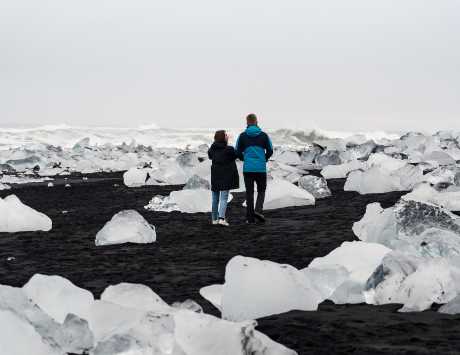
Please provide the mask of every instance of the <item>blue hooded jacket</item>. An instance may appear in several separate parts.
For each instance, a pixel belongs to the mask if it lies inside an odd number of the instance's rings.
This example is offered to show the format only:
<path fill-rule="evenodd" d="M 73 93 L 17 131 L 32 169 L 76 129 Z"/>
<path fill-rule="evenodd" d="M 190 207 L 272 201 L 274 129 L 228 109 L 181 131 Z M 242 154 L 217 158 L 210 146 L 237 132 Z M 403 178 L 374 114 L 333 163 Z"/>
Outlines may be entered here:
<path fill-rule="evenodd" d="M 268 135 L 264 132 L 256 125 L 250 125 L 239 137 L 236 143 L 235 149 L 238 157 L 244 161 L 243 172 L 252 172 L 265 173 L 267 172 L 266 163 L 273 154 L 273 148 L 272 143 Z"/>

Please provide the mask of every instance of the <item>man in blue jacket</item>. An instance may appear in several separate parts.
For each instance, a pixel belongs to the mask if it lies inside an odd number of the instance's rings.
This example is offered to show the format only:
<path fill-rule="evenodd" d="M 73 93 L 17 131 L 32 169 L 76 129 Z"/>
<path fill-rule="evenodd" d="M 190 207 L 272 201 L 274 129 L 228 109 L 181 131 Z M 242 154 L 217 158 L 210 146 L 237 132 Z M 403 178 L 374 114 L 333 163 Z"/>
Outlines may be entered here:
<path fill-rule="evenodd" d="M 258 121 L 255 114 L 250 114 L 246 117 L 247 125 L 245 132 L 241 133 L 237 141 L 235 149 L 239 158 L 244 161 L 243 172 L 246 191 L 247 215 L 247 223 L 255 223 L 255 219 L 264 222 L 265 218 L 263 215 L 263 206 L 265 198 L 265 194 L 267 183 L 267 170 L 266 163 L 273 154 L 273 147 L 269 136 L 258 127 Z M 254 210 L 254 182 L 257 186 L 258 191 L 256 204 Z"/>

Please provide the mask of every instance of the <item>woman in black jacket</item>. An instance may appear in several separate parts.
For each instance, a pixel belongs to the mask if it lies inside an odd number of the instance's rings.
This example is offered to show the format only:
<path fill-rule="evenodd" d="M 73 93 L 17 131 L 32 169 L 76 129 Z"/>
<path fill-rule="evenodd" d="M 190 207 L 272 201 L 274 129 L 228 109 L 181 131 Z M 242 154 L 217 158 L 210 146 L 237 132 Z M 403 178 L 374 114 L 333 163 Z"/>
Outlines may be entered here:
<path fill-rule="evenodd" d="M 220 130 L 215 133 L 214 142 L 208 151 L 208 157 L 212 160 L 211 175 L 212 203 L 212 223 L 227 226 L 229 225 L 225 218 L 225 215 L 228 201 L 229 191 L 230 190 L 239 188 L 239 176 L 236 164 L 236 160 L 237 156 L 234 148 L 228 145 L 228 136 L 224 130 Z"/>

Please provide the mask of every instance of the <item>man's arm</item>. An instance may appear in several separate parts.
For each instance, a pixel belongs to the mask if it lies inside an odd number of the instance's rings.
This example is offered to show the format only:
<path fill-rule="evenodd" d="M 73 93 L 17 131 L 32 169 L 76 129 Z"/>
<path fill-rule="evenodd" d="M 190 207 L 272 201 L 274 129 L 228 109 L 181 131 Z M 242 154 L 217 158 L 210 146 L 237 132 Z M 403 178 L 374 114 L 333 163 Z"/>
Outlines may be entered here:
<path fill-rule="evenodd" d="M 266 136 L 266 144 L 265 148 L 266 152 L 265 157 L 266 155 L 266 161 L 268 161 L 273 154 L 273 146 L 271 140 L 267 134 Z"/>
<path fill-rule="evenodd" d="M 244 159 L 244 154 L 243 156 L 244 146 L 243 148 L 242 143 L 241 134 L 236 141 L 235 148 L 236 155 L 242 162 Z"/>

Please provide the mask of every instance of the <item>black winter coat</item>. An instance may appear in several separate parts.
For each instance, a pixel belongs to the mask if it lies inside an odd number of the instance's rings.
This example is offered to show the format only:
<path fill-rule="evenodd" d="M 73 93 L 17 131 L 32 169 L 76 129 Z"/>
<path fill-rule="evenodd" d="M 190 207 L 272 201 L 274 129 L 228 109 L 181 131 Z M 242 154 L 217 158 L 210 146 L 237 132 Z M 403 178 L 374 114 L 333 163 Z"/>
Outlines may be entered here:
<path fill-rule="evenodd" d="M 224 143 L 213 143 L 208 152 L 209 159 L 212 159 L 211 176 L 211 187 L 212 191 L 225 191 L 239 188 L 239 175 L 235 160 L 236 160 L 237 156 L 234 148 Z"/>

